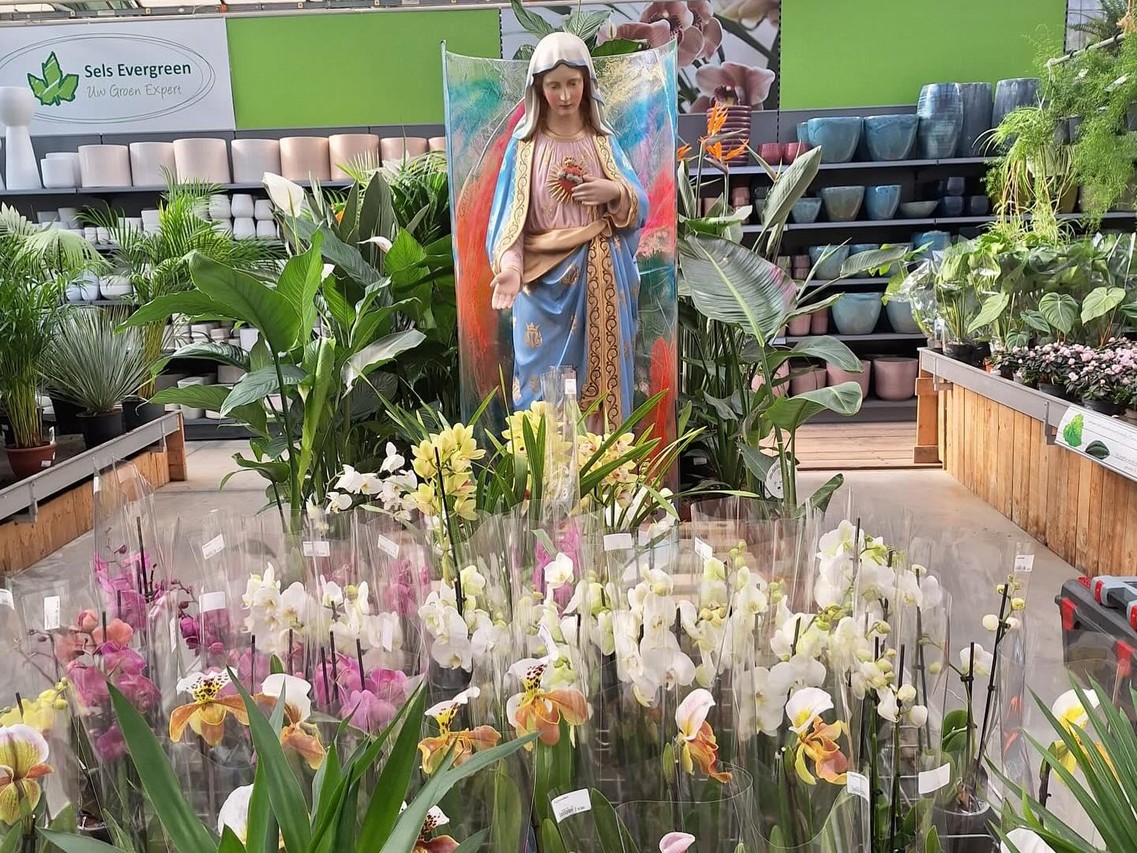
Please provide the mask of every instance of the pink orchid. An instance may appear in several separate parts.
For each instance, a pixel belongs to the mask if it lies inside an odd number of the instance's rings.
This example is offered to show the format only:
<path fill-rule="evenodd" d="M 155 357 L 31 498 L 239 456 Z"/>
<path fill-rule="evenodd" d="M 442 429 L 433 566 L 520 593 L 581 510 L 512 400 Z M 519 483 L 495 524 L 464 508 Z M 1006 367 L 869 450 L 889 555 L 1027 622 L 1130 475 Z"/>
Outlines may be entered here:
<path fill-rule="evenodd" d="M 739 104 L 748 105 L 759 110 L 768 96 L 776 75 L 772 70 L 729 62 L 725 62 L 720 65 L 703 65 L 696 70 L 696 81 L 702 94 L 693 102 L 691 112 L 706 112 L 712 105 L 712 98 L 724 92 L 733 93 Z"/>
<path fill-rule="evenodd" d="M 672 831 L 666 834 L 659 843 L 659 847 L 660 853 L 685 853 L 695 842 L 695 836 L 688 833 Z"/>

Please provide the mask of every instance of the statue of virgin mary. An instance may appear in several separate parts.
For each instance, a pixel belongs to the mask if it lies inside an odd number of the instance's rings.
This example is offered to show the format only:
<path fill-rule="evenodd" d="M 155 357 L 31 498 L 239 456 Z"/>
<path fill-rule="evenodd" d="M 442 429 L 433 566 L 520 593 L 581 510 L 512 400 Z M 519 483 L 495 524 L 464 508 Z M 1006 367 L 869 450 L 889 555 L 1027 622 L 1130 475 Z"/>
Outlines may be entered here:
<path fill-rule="evenodd" d="M 541 397 L 541 374 L 558 366 L 575 368 L 582 408 L 599 402 L 599 411 L 610 424 L 619 424 L 632 410 L 633 368 L 640 282 L 636 259 L 648 202 L 637 177 L 606 120 L 595 71 L 586 44 L 573 34 L 555 33 L 540 40 L 530 61 L 524 96 L 524 113 L 508 144 L 498 177 L 488 226 L 486 248 L 494 275 L 492 305 L 497 310 L 512 310 L 513 362 L 512 395 L 514 407 L 522 410 Z"/>

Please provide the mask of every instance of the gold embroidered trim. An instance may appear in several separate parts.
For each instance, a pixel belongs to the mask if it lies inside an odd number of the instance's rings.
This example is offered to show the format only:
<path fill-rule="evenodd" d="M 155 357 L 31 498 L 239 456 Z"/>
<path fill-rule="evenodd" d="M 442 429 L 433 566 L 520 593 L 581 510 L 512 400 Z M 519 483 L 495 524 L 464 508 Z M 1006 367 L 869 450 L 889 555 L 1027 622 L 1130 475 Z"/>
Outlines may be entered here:
<path fill-rule="evenodd" d="M 608 178 L 620 184 L 629 197 L 629 212 L 624 221 L 619 222 L 613 221 L 614 228 L 627 228 L 637 221 L 639 201 L 638 195 L 630 183 L 623 175 L 617 165 L 615 156 L 610 140 L 605 136 L 599 135 L 594 138 L 595 147 L 603 170 Z"/>
<path fill-rule="evenodd" d="M 588 407 L 598 400 L 602 400 L 602 409 L 619 412 L 621 406 L 619 360 L 620 348 L 620 326 L 614 265 L 607 239 L 599 235 L 590 242 L 587 258 L 587 273 L 589 285 L 587 292 L 586 352 L 589 369 L 581 395 L 581 407 Z"/>
<path fill-rule="evenodd" d="M 492 266 L 495 273 L 501 271 L 501 263 L 505 254 L 519 239 L 524 229 L 527 219 L 532 173 L 532 162 L 535 142 L 531 139 L 518 141 L 517 146 L 515 170 L 516 174 L 513 186 L 513 199 L 511 211 L 502 234 L 494 248 Z"/>

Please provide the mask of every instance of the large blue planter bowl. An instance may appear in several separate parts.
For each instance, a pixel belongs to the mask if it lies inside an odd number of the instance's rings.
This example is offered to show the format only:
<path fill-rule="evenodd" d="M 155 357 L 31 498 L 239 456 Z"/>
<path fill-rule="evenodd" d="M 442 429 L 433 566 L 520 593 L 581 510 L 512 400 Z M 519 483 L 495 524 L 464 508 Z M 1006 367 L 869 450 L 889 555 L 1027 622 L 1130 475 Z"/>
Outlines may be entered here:
<path fill-rule="evenodd" d="M 833 222 L 845 222 L 855 220 L 860 210 L 865 194 L 865 189 L 863 185 L 853 186 L 827 187 L 820 190 L 820 195 L 825 207 L 828 219 Z"/>
<path fill-rule="evenodd" d="M 882 310 L 882 292 L 860 293 L 845 292 L 832 306 L 832 316 L 839 333 L 843 335 L 870 335 L 875 329 Z"/>
<path fill-rule="evenodd" d="M 863 119 L 859 117 L 827 117 L 811 119 L 807 122 L 807 132 L 809 145 L 822 148 L 822 163 L 843 163 L 851 160 L 855 152 L 863 130 Z"/>
<path fill-rule="evenodd" d="M 941 159 L 953 157 L 962 131 L 964 114 L 962 90 L 959 83 L 937 83 L 923 86 L 917 106 L 917 114 L 920 118 L 917 135 L 920 156 L 925 159 Z"/>
<path fill-rule="evenodd" d="M 922 331 L 914 318 L 910 301 L 892 298 L 885 307 L 889 323 L 894 331 L 899 334 L 918 334 Z"/>
<path fill-rule="evenodd" d="M 891 220 L 895 215 L 901 198 L 901 185 L 877 185 L 867 187 L 865 194 L 865 208 L 866 216 L 871 220 Z"/>
<path fill-rule="evenodd" d="M 810 198 L 806 197 L 798 200 L 793 206 L 791 210 L 791 217 L 794 223 L 805 224 L 816 222 L 821 208 L 822 202 L 821 198 Z"/>
<path fill-rule="evenodd" d="M 951 246 L 951 236 L 948 232 L 937 230 L 925 232 L 918 232 L 913 234 L 912 243 L 915 248 L 924 250 L 925 255 L 930 252 L 939 251 L 944 251 Z"/>
<path fill-rule="evenodd" d="M 996 85 L 993 104 L 992 126 L 998 126 L 1006 115 L 1021 107 L 1038 105 L 1040 82 L 1038 78 L 1014 78 L 1001 80 Z"/>
<path fill-rule="evenodd" d="M 814 268 L 814 277 L 819 280 L 829 280 L 838 278 L 843 264 L 849 256 L 849 245 L 835 246 L 824 245 L 826 246 L 810 246 L 809 255 Z M 823 255 L 832 250 L 825 260 L 821 261 Z"/>
<path fill-rule="evenodd" d="M 895 114 L 869 117 L 864 118 L 864 134 L 868 153 L 873 161 L 896 161 L 904 159 L 908 156 L 914 144 L 919 121 L 919 117 L 914 114 Z"/>

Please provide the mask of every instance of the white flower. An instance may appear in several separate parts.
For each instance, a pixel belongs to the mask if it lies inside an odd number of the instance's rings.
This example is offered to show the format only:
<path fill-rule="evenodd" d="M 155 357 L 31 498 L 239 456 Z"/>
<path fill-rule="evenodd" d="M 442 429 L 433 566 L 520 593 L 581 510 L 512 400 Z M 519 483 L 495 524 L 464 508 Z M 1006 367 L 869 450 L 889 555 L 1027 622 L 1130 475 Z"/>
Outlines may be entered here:
<path fill-rule="evenodd" d="M 554 590 L 573 581 L 574 577 L 572 558 L 562 552 L 558 552 L 553 561 L 545 567 L 544 574 L 545 581 L 549 590 Z"/>
<path fill-rule="evenodd" d="M 367 244 L 373 244 L 378 246 L 383 253 L 389 252 L 393 245 L 391 240 L 382 236 L 377 235 L 362 241 L 359 241 L 360 245 Z"/>
<path fill-rule="evenodd" d="M 831 531 L 823 535 L 819 541 L 820 555 L 832 557 L 840 553 L 854 554 L 854 541 L 857 536 L 857 527 L 847 520 L 842 520 L 836 530 Z M 863 542 L 864 534 L 861 530 L 860 541 Z"/>
<path fill-rule="evenodd" d="M 290 585 L 282 594 L 280 600 L 280 622 L 286 628 L 300 629 L 305 625 L 312 609 L 313 602 L 302 583 L 297 581 Z"/>
<path fill-rule="evenodd" d="M 749 728 L 745 723 L 750 722 L 751 713 L 757 730 L 771 736 L 776 734 L 780 726 L 785 705 L 786 693 L 770 683 L 770 671 L 764 667 L 758 667 L 745 671 L 739 677 L 737 689 L 741 698 L 739 703 L 744 730 Z M 749 736 L 749 730 L 743 733 Z"/>
<path fill-rule="evenodd" d="M 308 719 L 311 714 L 311 700 L 309 696 L 311 685 L 305 680 L 295 676 L 282 673 L 274 673 L 266 677 L 262 685 L 261 694 L 278 700 L 282 695 L 285 706 L 293 711 L 294 716 L 301 722 Z"/>
<path fill-rule="evenodd" d="M 328 507 L 330 512 L 339 512 L 351 509 L 353 502 L 352 496 L 346 493 L 333 491 L 328 493 Z"/>
<path fill-rule="evenodd" d="M 230 683 L 229 672 L 222 670 L 204 673 L 200 672 L 191 674 L 180 679 L 175 687 L 177 692 L 193 695 L 198 689 L 207 684 L 215 685 L 219 690 Z"/>
<path fill-rule="evenodd" d="M 342 606 L 344 602 L 344 594 L 342 589 L 337 583 L 321 578 L 322 588 L 321 602 L 324 607 L 333 608 L 337 608 Z"/>
<path fill-rule="evenodd" d="M 943 602 L 944 594 L 937 578 L 929 574 L 925 572 L 921 574 L 920 585 L 922 600 L 921 609 L 926 612 L 932 611 L 938 609 Z"/>
<path fill-rule="evenodd" d="M 913 571 L 900 571 L 896 577 L 896 590 L 899 600 L 905 604 L 922 607 L 923 601 L 923 594 L 918 576 Z"/>
<path fill-rule="evenodd" d="M 994 661 L 991 653 L 985 651 L 981 645 L 974 644 L 974 656 L 972 660 L 970 644 L 959 651 L 960 669 L 964 675 L 972 675 L 979 678 L 984 678 L 990 674 Z"/>
<path fill-rule="evenodd" d="M 436 640 L 431 647 L 431 654 L 433 659 L 445 668 L 469 670 L 472 665 L 473 648 L 469 638 L 461 636 L 453 636 L 446 640 Z"/>
<path fill-rule="evenodd" d="M 404 457 L 398 453 L 394 443 L 388 442 L 385 449 L 386 454 L 383 462 L 380 468 L 380 472 L 393 474 L 399 471 L 405 467 L 406 461 Z"/>
<path fill-rule="evenodd" d="M 695 739 L 715 702 L 710 692 L 701 688 L 696 688 L 676 707 L 675 718 L 680 737 L 689 742 Z"/>
<path fill-rule="evenodd" d="M 672 637 L 672 644 L 643 648 L 641 652 L 644 674 L 657 687 L 674 688 L 678 686 L 688 686 L 694 681 L 696 670 L 694 663 L 679 647 L 677 642 Z"/>
<path fill-rule="evenodd" d="M 470 565 L 460 570 L 460 578 L 464 598 L 468 600 L 483 593 L 486 588 L 486 578 L 479 571 L 476 565 Z"/>
<path fill-rule="evenodd" d="M 1051 706 L 1051 712 L 1055 718 L 1068 727 L 1074 726 L 1085 729 L 1089 721 L 1087 710 L 1083 705 L 1075 690 L 1069 690 L 1059 696 Z M 1091 708 L 1096 709 L 1101 704 L 1094 690 L 1083 691 Z"/>
<path fill-rule="evenodd" d="M 915 700 L 917 693 L 915 687 L 910 684 L 904 684 L 897 690 L 897 698 L 902 704 L 906 706 L 910 704 Z"/>
<path fill-rule="evenodd" d="M 779 662 L 770 671 L 771 687 L 781 691 L 783 696 L 801 688 L 810 687 L 818 687 L 824 682 L 826 674 L 826 667 L 818 660 L 799 654 L 786 661 Z"/>
<path fill-rule="evenodd" d="M 425 711 L 425 715 L 436 719 L 447 714 L 454 708 L 468 704 L 470 699 L 477 698 L 480 694 L 479 687 L 473 686 L 461 692 L 452 698 L 438 703 Z"/>
<path fill-rule="evenodd" d="M 425 822 L 424 822 L 422 832 L 426 833 L 430 832 L 439 827 L 449 823 L 449 818 L 438 806 L 434 806 L 429 809 Z"/>
<path fill-rule="evenodd" d="M 833 698 L 825 691 L 815 687 L 807 687 L 794 692 L 786 703 L 785 712 L 791 723 L 790 730 L 800 735 L 804 733 L 812 724 L 814 720 L 818 718 L 824 713 L 834 708 Z"/>
<path fill-rule="evenodd" d="M 999 626 L 999 618 L 994 614 L 986 614 L 982 620 L 982 625 L 984 629 L 991 632 L 995 632 Z"/>
<path fill-rule="evenodd" d="M 928 709 L 923 705 L 913 705 L 907 714 L 909 723 L 914 726 L 921 727 L 926 724 L 928 717 Z"/>
<path fill-rule="evenodd" d="M 898 700 L 896 694 L 890 687 L 886 687 L 878 692 L 877 713 L 883 719 L 888 720 L 894 723 L 898 722 L 900 710 Z"/>
<path fill-rule="evenodd" d="M 253 790 L 253 785 L 245 785 L 234 789 L 225 800 L 218 814 L 218 833 L 223 834 L 225 826 L 229 828 L 243 844 L 247 841 L 248 821 L 250 802 Z"/>
<path fill-rule="evenodd" d="M 367 473 L 363 475 L 363 482 L 360 484 L 359 493 L 363 495 L 372 496 L 379 494 L 383 487 L 383 482 L 375 473 Z"/>
<path fill-rule="evenodd" d="M 276 208 L 287 215 L 297 216 L 306 210 L 308 206 L 304 190 L 296 184 L 278 175 L 266 172 L 262 178 L 262 182 L 271 200 Z"/>
<path fill-rule="evenodd" d="M 354 494 L 358 494 L 364 482 L 365 475 L 357 471 L 350 465 L 345 465 L 343 472 L 338 479 L 335 485 L 335 489 L 346 491 Z"/>
<path fill-rule="evenodd" d="M 1017 853 L 1056 853 L 1035 831 L 1022 827 L 1011 830 L 1007 834 L 1007 838 L 1013 845 Z M 1004 841 L 1000 846 L 1001 853 L 1011 853 L 1011 849 Z"/>

